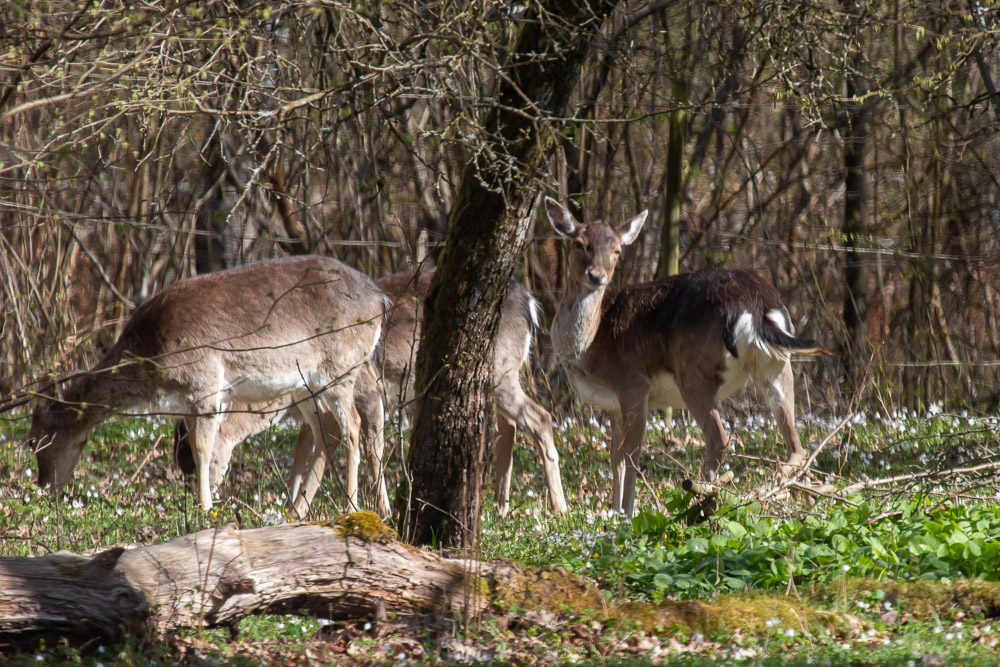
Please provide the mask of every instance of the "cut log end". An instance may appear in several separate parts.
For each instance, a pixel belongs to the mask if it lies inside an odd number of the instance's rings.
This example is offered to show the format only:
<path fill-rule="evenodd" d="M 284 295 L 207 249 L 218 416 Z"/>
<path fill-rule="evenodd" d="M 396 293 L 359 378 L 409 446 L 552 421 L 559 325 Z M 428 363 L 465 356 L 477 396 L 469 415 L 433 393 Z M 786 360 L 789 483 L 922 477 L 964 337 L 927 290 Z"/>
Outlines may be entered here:
<path fill-rule="evenodd" d="M 730 483 L 734 478 L 734 473 L 730 470 L 719 477 L 713 482 L 709 482 L 687 479 L 682 482 L 682 487 L 685 491 L 701 497 L 712 498 L 718 495 L 722 487 Z"/>

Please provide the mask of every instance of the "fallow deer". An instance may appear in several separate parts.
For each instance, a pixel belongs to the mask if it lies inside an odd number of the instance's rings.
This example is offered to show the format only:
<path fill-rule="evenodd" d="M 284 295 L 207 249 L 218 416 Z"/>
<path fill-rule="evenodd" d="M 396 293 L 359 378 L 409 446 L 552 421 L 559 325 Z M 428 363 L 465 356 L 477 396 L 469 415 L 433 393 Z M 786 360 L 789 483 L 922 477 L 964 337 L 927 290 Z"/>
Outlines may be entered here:
<path fill-rule="evenodd" d="M 763 391 L 786 444 L 789 465 L 802 465 L 806 456 L 795 430 L 793 378 L 789 361 L 792 354 L 815 356 L 830 354 L 815 342 L 793 336 L 790 318 L 775 289 L 755 273 L 743 270 L 708 269 L 615 289 L 608 289 L 623 247 L 635 242 L 647 217 L 646 210 L 616 228 L 600 220 L 582 224 L 564 207 L 546 196 L 545 211 L 555 231 L 573 240 L 568 259 L 567 286 L 550 329 L 553 347 L 575 391 L 583 401 L 606 411 L 611 416 L 612 509 L 632 515 L 635 497 L 636 463 L 643 442 L 648 411 L 670 407 L 688 409 L 704 433 L 707 449 L 702 471 L 710 481 L 716 477 L 727 452 L 727 438 L 719 413 L 721 401 L 743 387 L 750 380 Z"/>
<path fill-rule="evenodd" d="M 317 433 L 320 413 L 329 412 L 339 428 L 330 438 L 344 438 L 351 450 L 357 451 L 359 421 L 352 404 L 356 378 L 370 375 L 369 361 L 376 350 L 387 305 L 384 295 L 369 278 L 333 259 L 314 256 L 271 260 L 179 281 L 144 301 L 131 316 L 117 342 L 94 368 L 74 379 L 59 397 L 42 396 L 34 413 L 28 439 L 39 461 L 38 484 L 58 486 L 70 481 L 91 429 L 117 412 L 144 409 L 187 416 L 190 420 L 199 502 L 205 510 L 211 507 L 209 464 L 221 418 L 232 401 L 272 401 L 287 395 Z M 305 465 L 293 471 L 293 498 L 299 492 Z"/>
<path fill-rule="evenodd" d="M 525 394 L 520 384 L 520 369 L 528 361 L 533 329 L 537 322 L 537 303 L 520 283 L 512 280 L 501 316 L 496 342 L 493 377 L 497 407 L 496 476 L 495 492 L 498 511 L 502 516 L 508 512 L 513 461 L 512 453 L 517 429 L 527 432 L 539 449 L 553 513 L 565 513 L 567 509 L 560 478 L 558 454 L 553 441 L 551 415 Z M 367 459 L 369 469 L 378 486 L 380 509 L 386 515 L 389 511 L 384 479 L 381 471 L 383 444 L 383 403 L 390 410 L 413 399 L 413 367 L 420 338 L 421 305 L 433 274 L 432 270 L 418 273 L 402 272 L 377 280 L 376 284 L 393 300 L 383 336 L 383 391 L 369 378 L 360 377 L 355 388 L 355 405 L 360 416 L 362 437 L 368 448 Z M 213 457 L 211 477 L 213 487 L 221 483 L 235 446 L 245 438 L 266 428 L 275 419 L 274 409 L 258 409 L 254 406 L 236 406 L 220 427 L 220 434 Z M 307 475 L 300 502 L 295 509 L 301 516 L 311 501 L 323 472 L 321 467 Z M 313 445 L 309 428 L 303 427 L 296 448 L 295 460 L 301 462 Z M 186 455 L 187 447 L 179 423 L 176 447 L 179 463 Z M 352 465 L 356 468 L 358 462 L 348 460 L 348 476 Z"/>

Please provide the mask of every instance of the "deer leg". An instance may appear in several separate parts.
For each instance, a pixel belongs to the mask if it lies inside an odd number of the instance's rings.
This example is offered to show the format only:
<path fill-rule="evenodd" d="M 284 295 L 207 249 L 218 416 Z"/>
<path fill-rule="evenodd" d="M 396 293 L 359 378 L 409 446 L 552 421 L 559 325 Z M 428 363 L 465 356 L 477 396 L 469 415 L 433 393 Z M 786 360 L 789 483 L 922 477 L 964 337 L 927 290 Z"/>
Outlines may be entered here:
<path fill-rule="evenodd" d="M 242 439 L 230 438 L 223 437 L 223 432 L 225 421 L 221 421 L 219 426 L 213 450 L 209 472 L 211 490 L 214 492 L 218 491 L 227 472 L 231 461 L 233 452 L 236 446 Z"/>
<path fill-rule="evenodd" d="M 498 410 L 497 415 L 497 436 L 495 446 L 495 496 L 498 514 L 504 518 L 509 512 L 511 482 L 513 463 L 513 451 L 517 426 L 513 420 Z"/>
<path fill-rule="evenodd" d="M 687 397 L 683 399 L 702 431 L 706 445 L 706 453 L 703 468 L 703 474 L 708 481 L 713 481 L 717 476 L 727 453 L 728 437 L 724 430 L 718 408 L 717 402 L 714 397 L 707 400 L 703 397 L 698 400 L 694 400 Z"/>
<path fill-rule="evenodd" d="M 790 468 L 782 473 L 787 475 L 791 469 L 800 465 L 806 460 L 806 452 L 802 446 L 795 427 L 795 408 L 794 381 L 790 363 L 787 359 L 778 374 L 770 379 L 763 388 L 770 408 L 786 444 L 788 458 L 784 468 Z"/>
<path fill-rule="evenodd" d="M 176 419 L 174 429 L 174 451 L 175 461 L 184 475 L 190 475 L 198 472 L 192 444 L 193 416 L 182 419 Z M 232 452 L 233 446 L 226 447 L 218 433 L 209 468 L 210 492 L 215 493 L 221 487 L 221 483 L 227 471 Z"/>
<path fill-rule="evenodd" d="M 384 436 L 384 413 L 380 405 L 376 412 L 376 423 L 370 426 L 373 435 L 367 440 L 368 448 L 366 453 L 368 470 L 371 482 L 375 487 L 377 496 L 379 510 L 383 517 L 387 517 L 391 515 L 392 510 L 385 477 L 384 460 L 385 443 Z"/>
<path fill-rule="evenodd" d="M 632 516 L 634 508 L 638 457 L 644 441 L 646 420 L 648 413 L 648 397 L 647 393 L 633 395 L 623 400 L 619 396 L 619 401 L 622 407 L 622 455 L 624 463 L 624 471 L 622 495 L 622 509 L 627 516 Z"/>
<path fill-rule="evenodd" d="M 350 511 L 358 511 L 360 507 L 358 500 L 358 472 L 360 464 L 360 444 L 359 440 L 360 418 L 353 405 L 348 405 L 342 417 L 338 420 L 343 425 L 342 432 L 347 436 L 345 442 L 347 446 L 347 492 Z"/>
<path fill-rule="evenodd" d="M 702 431 L 706 446 L 706 450 L 702 473 L 707 481 L 714 481 L 728 452 L 728 437 L 725 432 L 719 412 L 720 402 L 718 395 L 721 384 L 720 375 L 710 368 L 700 371 L 696 365 L 678 377 L 682 399 Z"/>
<path fill-rule="evenodd" d="M 303 518 L 308 514 L 311 504 L 320 485 L 327 465 L 327 454 L 325 448 L 316 445 L 312 427 L 303 424 L 296 441 L 295 452 L 296 459 L 301 457 L 305 460 L 299 465 L 303 467 L 308 466 L 305 472 L 300 494 L 295 500 L 292 507 L 298 518 Z M 321 415 L 320 420 L 324 419 Z"/>
<path fill-rule="evenodd" d="M 312 478 L 319 463 L 316 459 L 326 455 L 323 451 L 323 435 L 318 412 L 311 400 L 307 399 L 298 404 L 302 424 L 296 441 L 289 487 L 289 507 L 300 517 L 304 515 L 302 508 L 308 509 L 308 502 L 303 503 L 300 499 L 306 481 Z M 308 427 L 308 433 L 303 433 Z"/>
<path fill-rule="evenodd" d="M 516 427 L 529 434 L 539 450 L 542 466 L 546 479 L 550 503 L 553 512 L 557 514 L 566 514 L 567 507 L 562 485 L 559 464 L 559 455 L 553 440 L 551 415 L 543 408 L 523 393 L 519 384 L 513 382 L 511 386 L 502 386 L 497 389 L 498 414 L 515 423 Z M 510 462 L 508 463 L 506 496 L 499 495 L 501 443 L 498 439 L 497 450 L 497 465 L 498 501 L 502 498 L 509 501 Z M 514 435 L 512 432 L 507 458 L 511 461 L 514 444 Z"/>
<path fill-rule="evenodd" d="M 384 472 L 385 426 L 385 418 L 382 399 L 377 383 L 371 375 L 362 370 L 355 387 L 355 405 L 360 421 L 360 432 L 365 445 L 367 465 L 372 483 L 376 488 L 380 513 L 387 518 L 392 512 Z"/>
<path fill-rule="evenodd" d="M 263 431 L 277 422 L 283 417 L 288 407 L 288 398 L 283 398 L 278 401 L 254 404 L 234 403 L 220 424 L 212 457 L 211 478 L 213 492 L 220 486 L 229 468 L 235 447 L 247 439 Z"/>
<path fill-rule="evenodd" d="M 341 386 L 328 389 L 324 396 L 324 401 L 336 420 L 338 427 L 331 426 L 330 431 L 325 431 L 317 440 L 316 447 L 326 449 L 328 456 L 341 441 L 347 446 L 346 479 L 346 489 L 349 511 L 358 511 L 360 507 L 358 500 L 358 469 L 360 465 L 360 445 L 359 441 L 360 417 L 354 405 L 354 387 Z"/>
<path fill-rule="evenodd" d="M 611 510 L 620 513 L 623 509 L 623 485 L 625 469 L 624 450 L 624 431 L 622 415 L 613 411 L 610 415 L 611 425 L 611 434 L 610 453 L 612 472 L 612 489 Z"/>
<path fill-rule="evenodd" d="M 192 445 L 196 471 L 197 496 L 202 509 L 207 511 L 211 509 L 213 503 L 210 482 L 210 468 L 214 444 L 216 439 L 219 421 L 218 413 L 208 416 L 196 416 L 192 418 Z M 210 410 L 199 410 L 203 415 Z"/>

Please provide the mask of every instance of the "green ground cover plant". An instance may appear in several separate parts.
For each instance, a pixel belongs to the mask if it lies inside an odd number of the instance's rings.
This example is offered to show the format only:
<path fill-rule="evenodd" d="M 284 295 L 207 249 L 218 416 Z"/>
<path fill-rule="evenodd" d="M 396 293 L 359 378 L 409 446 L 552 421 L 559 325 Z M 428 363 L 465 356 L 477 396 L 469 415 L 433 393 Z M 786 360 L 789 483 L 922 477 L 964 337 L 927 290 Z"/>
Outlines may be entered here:
<path fill-rule="evenodd" d="M 715 520 L 692 526 L 685 526 L 686 493 L 677 492 L 669 505 L 679 510 L 671 514 L 644 512 L 632 519 L 631 526 L 595 545 L 599 568 L 617 559 L 631 587 L 658 600 L 667 596 L 698 597 L 719 592 L 764 590 L 781 587 L 793 580 L 797 585 L 830 582 L 848 575 L 879 580 L 935 580 L 976 577 L 995 581 L 1000 577 L 997 536 L 1000 532 L 1000 507 L 943 503 L 925 497 L 889 503 L 878 513 L 866 500 L 831 502 L 823 514 L 809 513 L 800 519 L 767 517 L 759 506 L 723 507 Z"/>
<path fill-rule="evenodd" d="M 734 434 L 729 462 L 736 475 L 713 518 L 694 523 L 691 498 L 677 484 L 701 465 L 698 429 L 651 419 L 635 518 L 628 519 L 605 511 L 610 484 L 606 423 L 590 413 L 574 413 L 556 425 L 570 515 L 556 518 L 545 510 L 544 476 L 529 443 L 517 449 L 512 515 L 498 518 L 487 500 L 480 549 L 482 559 L 508 558 L 531 564 L 560 568 L 598 583 L 613 613 L 600 610 L 554 614 L 512 606 L 464 625 L 454 619 L 332 625 L 321 619 L 286 616 L 245 619 L 235 639 L 223 631 L 198 632 L 159 647 L 119 646 L 86 652 L 56 645 L 4 658 L 11 664 L 192 664 L 449 663 L 476 661 L 495 664 L 850 665 L 998 664 L 1000 506 L 997 495 L 995 417 L 947 413 L 936 405 L 922 413 L 853 417 L 816 457 L 817 481 L 833 483 L 835 491 L 818 499 L 795 495 L 779 502 L 750 500 L 753 490 L 770 482 L 782 446 L 768 420 L 734 417 L 726 426 Z M 283 501 L 295 427 L 281 424 L 243 443 L 212 513 L 203 513 L 171 462 L 172 425 L 161 417 L 112 419 L 94 431 L 73 484 L 55 496 L 34 486 L 35 459 L 20 446 L 28 421 L 16 417 L 0 424 L 0 556 L 38 555 L 61 549 L 86 553 L 115 545 L 151 544 L 228 521 L 252 528 L 290 520 Z M 334 518 L 344 505 L 337 474 L 329 475 L 310 519 Z M 805 440 L 817 443 L 840 422 L 805 415 L 799 424 Z M 390 487 L 399 475 L 399 451 L 390 458 Z M 675 611 L 697 603 L 705 621 Z"/>

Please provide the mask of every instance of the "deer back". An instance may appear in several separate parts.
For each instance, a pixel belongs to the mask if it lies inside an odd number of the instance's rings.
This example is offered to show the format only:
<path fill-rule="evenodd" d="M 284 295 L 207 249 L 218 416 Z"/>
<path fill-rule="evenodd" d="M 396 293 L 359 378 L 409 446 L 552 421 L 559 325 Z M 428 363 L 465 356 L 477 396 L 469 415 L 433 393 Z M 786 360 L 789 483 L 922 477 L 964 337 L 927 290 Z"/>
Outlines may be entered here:
<path fill-rule="evenodd" d="M 269 398 L 286 393 L 283 388 L 318 382 L 310 374 L 322 376 L 325 382 L 333 382 L 369 357 L 383 318 L 384 300 L 376 286 L 366 277 L 333 259 L 313 256 L 272 260 L 180 281 L 143 302 L 132 317 L 109 357 L 136 357 L 150 362 L 171 386 L 201 387 L 207 379 L 199 376 L 218 363 L 225 369 L 229 394 L 240 400 Z"/>
<path fill-rule="evenodd" d="M 715 364 L 722 363 L 726 351 L 739 358 L 734 332 L 735 325 L 745 313 L 759 323 L 771 310 L 787 317 L 774 288 L 761 289 L 761 281 L 753 273 L 736 270 L 710 269 L 666 278 L 659 281 L 607 290 L 601 305 L 600 323 L 584 358 L 584 365 L 591 371 L 602 375 L 625 366 L 642 368 L 646 373 L 674 372 L 677 368 L 693 361 L 710 360 Z"/>
<path fill-rule="evenodd" d="M 64 426 L 60 413 L 77 411 L 80 404 L 92 406 L 82 427 L 90 427 L 108 416 L 110 409 L 156 408 L 178 411 L 222 386 L 236 400 L 270 400 L 306 383 L 335 382 L 369 358 L 386 308 L 383 295 L 367 277 L 330 258 L 302 257 L 259 262 L 234 269 L 179 281 L 144 301 L 131 316 L 118 340 L 94 368 L 82 374 L 67 387 L 60 401 L 46 401 L 36 412 L 37 422 L 51 416 L 54 422 L 40 426 L 43 430 Z"/>

